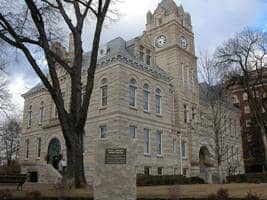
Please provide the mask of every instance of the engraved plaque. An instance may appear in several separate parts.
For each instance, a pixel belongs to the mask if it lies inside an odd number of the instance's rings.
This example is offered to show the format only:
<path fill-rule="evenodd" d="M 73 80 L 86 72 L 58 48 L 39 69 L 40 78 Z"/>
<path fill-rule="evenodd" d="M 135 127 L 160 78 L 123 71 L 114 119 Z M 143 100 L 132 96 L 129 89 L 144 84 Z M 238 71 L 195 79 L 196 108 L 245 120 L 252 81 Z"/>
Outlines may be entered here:
<path fill-rule="evenodd" d="M 126 164 L 126 149 L 122 148 L 113 148 L 111 149 L 106 149 L 105 152 L 105 164 Z"/>

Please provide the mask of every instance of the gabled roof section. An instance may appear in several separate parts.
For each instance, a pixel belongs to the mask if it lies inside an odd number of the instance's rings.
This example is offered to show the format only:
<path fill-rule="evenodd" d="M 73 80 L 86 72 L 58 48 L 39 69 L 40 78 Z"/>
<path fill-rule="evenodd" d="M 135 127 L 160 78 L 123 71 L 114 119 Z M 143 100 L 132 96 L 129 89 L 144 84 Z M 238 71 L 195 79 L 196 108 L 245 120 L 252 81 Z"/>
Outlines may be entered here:
<path fill-rule="evenodd" d="M 46 91 L 46 89 L 42 82 L 40 82 L 37 84 L 32 88 L 28 91 L 26 93 L 22 94 L 22 98 L 23 96 L 24 98 L 28 96 L 32 95 L 39 92 Z"/>

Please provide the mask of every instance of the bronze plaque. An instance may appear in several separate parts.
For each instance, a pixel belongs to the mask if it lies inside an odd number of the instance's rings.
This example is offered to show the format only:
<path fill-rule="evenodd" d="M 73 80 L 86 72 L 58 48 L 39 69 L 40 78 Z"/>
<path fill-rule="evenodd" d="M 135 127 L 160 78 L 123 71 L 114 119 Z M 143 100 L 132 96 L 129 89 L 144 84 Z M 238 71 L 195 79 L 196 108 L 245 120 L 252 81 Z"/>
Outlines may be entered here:
<path fill-rule="evenodd" d="M 106 149 L 105 152 L 105 164 L 126 164 L 126 149 L 122 148 L 114 148 L 112 149 Z"/>

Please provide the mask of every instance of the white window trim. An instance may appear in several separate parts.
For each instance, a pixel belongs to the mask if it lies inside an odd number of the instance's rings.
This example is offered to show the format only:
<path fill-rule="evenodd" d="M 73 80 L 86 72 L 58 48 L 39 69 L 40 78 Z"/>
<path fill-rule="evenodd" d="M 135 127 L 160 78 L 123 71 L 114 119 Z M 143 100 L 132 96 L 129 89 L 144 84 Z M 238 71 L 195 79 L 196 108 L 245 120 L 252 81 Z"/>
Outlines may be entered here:
<path fill-rule="evenodd" d="M 147 129 L 148 131 L 148 141 L 149 139 L 148 144 L 148 152 L 144 152 L 144 155 L 149 156 L 151 155 L 151 140 L 150 135 L 151 137 L 150 130 L 151 129 L 146 128 L 145 127 L 143 131 L 144 131 L 145 134 L 145 129 Z M 145 141 L 144 142 L 145 144 Z"/>
<path fill-rule="evenodd" d="M 106 84 L 101 84 L 100 89 L 100 99 L 101 97 L 100 102 L 100 108 L 106 108 L 108 105 L 108 83 L 104 83 Z M 105 105 L 103 105 L 103 87 L 107 87 L 107 104 Z"/>
<path fill-rule="evenodd" d="M 134 142 L 137 138 L 137 126 L 133 125 L 130 125 L 128 128 L 128 134 L 131 140 L 132 139 Z M 131 126 L 133 128 L 135 128 L 135 136 L 133 139 L 130 134 L 130 130 Z"/>
<path fill-rule="evenodd" d="M 40 105 L 39 116 L 39 125 L 41 125 L 43 123 L 44 119 L 44 114 L 45 110 L 44 101 L 41 101 Z"/>
<path fill-rule="evenodd" d="M 130 83 L 129 87 L 129 105 L 131 108 L 135 108 L 136 110 L 137 106 L 137 86 Z M 134 102 L 134 106 L 132 105 L 130 105 L 131 92 L 130 91 L 131 91 L 131 87 L 133 87 L 135 90 Z"/>
<path fill-rule="evenodd" d="M 160 155 L 157 151 L 157 156 L 160 157 L 164 156 L 163 155 L 163 131 L 158 131 L 156 132 L 157 134 L 160 133 L 160 143 L 161 141 L 160 146 L 161 144 Z M 158 146 L 158 143 L 157 144 Z"/>
<path fill-rule="evenodd" d="M 188 155 L 187 157 L 187 142 L 184 140 L 182 140 L 181 146 L 184 142 L 184 146 L 185 148 L 184 149 L 185 155 L 183 155 L 183 148 L 181 148 L 182 152 L 181 154 L 183 159 L 187 159 Z"/>
<path fill-rule="evenodd" d="M 107 125 L 100 125 L 99 128 L 99 139 L 102 140 L 107 140 L 108 138 L 108 132 Z M 101 129 L 105 127 L 106 129 L 106 137 L 102 138 L 101 135 Z"/>
<path fill-rule="evenodd" d="M 37 140 L 37 159 L 40 159 L 41 157 L 41 150 L 42 152 L 41 146 L 42 142 L 41 137 L 38 137 Z M 39 146 L 40 148 L 40 155 L 38 155 L 39 151 Z M 40 147 L 39 144 L 39 140 L 41 140 L 40 143 Z"/>
<path fill-rule="evenodd" d="M 143 89 L 143 108 L 144 112 L 150 112 L 150 91 L 146 89 Z M 148 98 L 147 102 L 148 100 L 148 109 L 146 109 L 148 110 L 144 109 L 144 102 L 145 104 L 144 99 L 144 91 L 146 91 L 148 95 L 147 99 Z"/>
<path fill-rule="evenodd" d="M 25 151 L 24 160 L 28 160 L 29 158 L 29 142 L 30 144 L 29 139 L 26 139 L 25 142 Z"/>

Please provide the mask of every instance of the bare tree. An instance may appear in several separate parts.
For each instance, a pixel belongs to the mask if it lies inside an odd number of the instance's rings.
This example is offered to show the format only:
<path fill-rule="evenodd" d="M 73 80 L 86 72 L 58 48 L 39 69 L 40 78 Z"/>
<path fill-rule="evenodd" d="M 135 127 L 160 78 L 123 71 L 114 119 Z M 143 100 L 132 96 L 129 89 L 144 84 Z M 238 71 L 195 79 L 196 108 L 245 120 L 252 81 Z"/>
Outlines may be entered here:
<path fill-rule="evenodd" d="M 6 116 L 11 107 L 11 103 L 10 102 L 11 96 L 9 92 L 7 87 L 8 87 L 6 76 L 7 75 L 5 71 L 7 63 L 6 54 L 7 47 L 6 46 L 3 42 L 4 41 L 0 41 L 0 47 L 1 45 L 0 54 L 0 112 L 4 113 Z"/>
<path fill-rule="evenodd" d="M 200 55 L 199 62 L 201 78 L 204 83 L 200 84 L 200 88 L 201 94 L 204 99 L 205 106 L 208 107 L 208 112 L 211 123 L 212 131 L 213 135 L 214 145 L 211 145 L 212 152 L 211 155 L 216 162 L 217 169 L 219 176 L 219 180 L 221 184 L 223 181 L 222 165 L 224 161 L 225 162 L 230 163 L 227 161 L 235 155 L 229 153 L 228 139 L 229 137 L 229 127 L 233 126 L 229 125 L 232 121 L 231 116 L 233 112 L 233 108 L 229 102 L 229 92 L 225 89 L 223 81 L 223 72 L 216 62 L 215 59 L 207 53 Z M 230 132 L 232 131 L 230 127 Z"/>
<path fill-rule="evenodd" d="M 229 87 L 237 85 L 243 89 L 243 91 L 247 93 L 249 106 L 256 123 L 260 130 L 261 136 L 263 143 L 265 151 L 265 161 L 267 161 L 267 121 L 266 112 L 264 113 L 262 112 L 267 110 L 267 105 L 265 97 L 267 91 L 266 80 L 266 67 L 264 64 L 264 60 L 267 55 L 267 35 L 265 32 L 249 29 L 248 27 L 234 37 L 230 39 L 217 49 L 216 55 L 218 62 L 223 69 L 228 72 L 229 81 L 228 85 Z"/>
<path fill-rule="evenodd" d="M 1 160 L 8 166 L 9 166 L 17 159 L 18 155 L 19 146 L 19 142 L 21 131 L 21 121 L 17 118 L 10 118 L 12 119 L 8 119 L 4 122 L 3 126 L 0 131 L 0 145 L 1 143 L 0 154 Z"/>
<path fill-rule="evenodd" d="M 93 88 L 100 38 L 104 21 L 112 0 L 25 0 L 15 4 L 20 8 L 19 12 L 15 12 L 11 9 L 14 2 L 10 0 L 1 0 L 0 9 L 0 38 L 10 45 L 22 51 L 36 73 L 50 94 L 56 106 L 61 127 L 66 144 L 68 168 L 66 176 L 74 179 L 74 186 L 81 187 L 86 184 L 84 173 L 84 168 L 81 139 L 83 133 L 88 111 L 89 104 Z M 86 19 L 89 15 L 94 17 L 90 28 L 94 28 L 94 35 L 92 39 L 92 47 L 91 58 L 87 73 L 87 77 L 85 87 L 85 92 L 82 98 L 82 82 L 81 78 L 82 74 L 83 52 L 84 52 L 83 45 L 82 36 Z M 68 31 L 72 33 L 74 46 L 72 59 L 64 60 L 61 56 L 57 48 L 53 48 L 52 42 L 58 40 L 58 28 L 62 27 L 62 23 Z M 57 71 L 56 64 L 59 64 L 66 72 L 70 78 L 71 84 L 71 92 L 69 110 L 65 107 Z M 33 48 L 40 50 L 46 58 L 50 78 L 48 79 L 38 63 Z M 68 33 L 61 32 L 61 38 L 67 37 Z"/>

